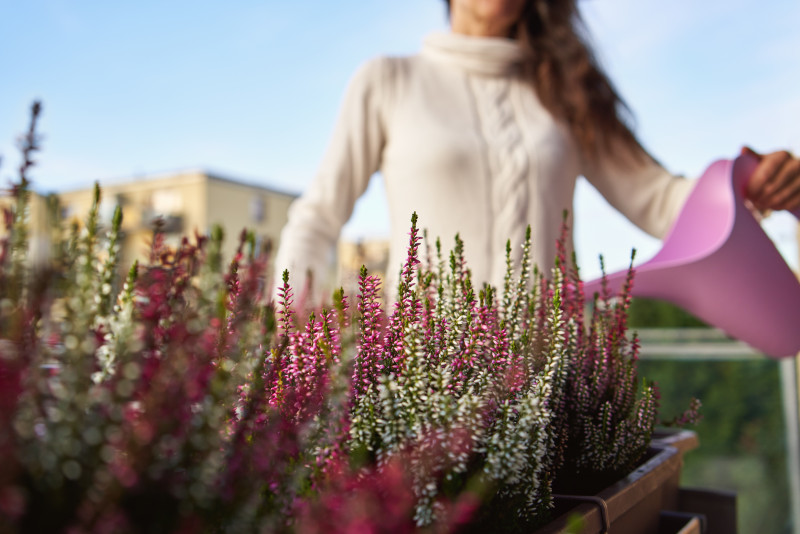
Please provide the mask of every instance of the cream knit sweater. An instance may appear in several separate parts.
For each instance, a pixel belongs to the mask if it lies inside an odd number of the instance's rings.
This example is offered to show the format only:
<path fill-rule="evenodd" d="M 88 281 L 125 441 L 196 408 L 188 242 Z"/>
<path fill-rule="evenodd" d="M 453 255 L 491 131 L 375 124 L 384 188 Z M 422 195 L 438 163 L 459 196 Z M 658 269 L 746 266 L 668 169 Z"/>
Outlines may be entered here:
<path fill-rule="evenodd" d="M 607 157 L 592 165 L 587 164 L 565 125 L 545 110 L 531 86 L 519 75 L 523 51 L 514 41 L 498 38 L 479 38 L 450 33 L 428 35 L 418 56 L 374 59 L 363 66 L 351 80 L 331 142 L 314 182 L 292 206 L 276 260 L 277 274 L 289 267 L 295 289 L 302 288 L 306 272 L 313 271 L 315 280 L 324 280 L 330 254 L 344 225 L 373 173 L 380 171 L 385 182 L 391 231 L 387 287 L 393 293 L 397 275 L 406 255 L 411 213 L 418 212 L 420 228 L 427 228 L 430 239 L 439 236 L 447 250 L 458 232 L 465 243 L 465 258 L 478 288 L 484 280 L 501 287 L 505 269 L 505 244 L 509 238 L 517 251 L 528 223 L 532 226 L 533 260 L 544 269 L 552 267 L 564 209 L 571 211 L 576 178 L 583 174 L 615 208 L 652 236 L 663 237 L 691 189 L 692 182 L 672 175 L 645 157 L 641 162 Z"/>

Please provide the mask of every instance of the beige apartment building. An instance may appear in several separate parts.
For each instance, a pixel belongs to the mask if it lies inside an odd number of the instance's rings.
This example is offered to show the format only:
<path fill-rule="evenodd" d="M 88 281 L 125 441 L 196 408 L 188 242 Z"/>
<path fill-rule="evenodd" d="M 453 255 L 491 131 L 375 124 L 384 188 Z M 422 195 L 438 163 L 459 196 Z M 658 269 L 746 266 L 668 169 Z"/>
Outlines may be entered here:
<path fill-rule="evenodd" d="M 206 236 L 214 224 L 222 225 L 225 233 L 223 252 L 225 258 L 231 258 L 236 248 L 241 230 L 245 228 L 255 233 L 259 249 L 273 254 L 279 245 L 281 231 L 287 220 L 289 206 L 297 195 L 255 184 L 235 180 L 199 170 L 187 171 L 119 181 L 101 182 L 101 202 L 99 208 L 101 224 L 109 226 L 116 206 L 123 210 L 121 266 L 125 271 L 134 260 L 146 258 L 155 222 L 159 219 L 168 245 L 177 245 L 184 236 L 193 236 L 194 231 Z M 347 294 L 355 295 L 358 289 L 358 275 L 361 265 L 365 265 L 371 274 L 385 279 L 388 256 L 388 240 L 375 239 L 354 242 L 341 239 L 335 253 L 326 285 L 344 288 Z M 32 192 L 30 208 L 31 261 L 44 260 L 49 253 L 47 197 Z M 66 225 L 73 221 L 83 224 L 92 203 L 93 187 L 57 192 L 59 215 Z M 12 199 L 0 196 L 0 206 L 10 204 Z M 0 238 L 6 230 L 0 227 Z"/>
<path fill-rule="evenodd" d="M 281 230 L 287 219 L 288 207 L 297 195 L 262 186 L 230 179 L 202 171 L 187 171 L 130 180 L 101 183 L 101 202 L 99 208 L 101 224 L 109 225 L 117 205 L 123 209 L 121 264 L 126 269 L 134 260 L 146 257 L 155 222 L 160 220 L 167 244 L 178 245 L 183 236 L 207 235 L 214 224 L 220 224 L 226 233 L 222 252 L 226 258 L 231 258 L 237 246 L 240 232 L 245 228 L 255 233 L 257 245 L 261 251 L 270 252 L 278 247 Z M 48 229 L 53 225 L 48 220 L 48 198 L 32 191 L 29 206 L 29 223 L 30 257 L 34 263 L 40 258 L 45 259 L 49 251 Z M 68 224 L 75 219 L 82 225 L 92 205 L 94 186 L 57 193 L 61 219 Z M 0 194 L 0 207 L 11 207 L 14 199 Z M 0 238 L 6 233 L 5 225 L 0 224 Z"/>
<path fill-rule="evenodd" d="M 389 250 L 389 239 L 370 239 L 355 241 L 340 240 L 337 249 L 338 283 L 344 290 L 346 294 L 355 295 L 358 290 L 358 278 L 362 264 L 367 268 L 369 275 L 378 276 L 385 282 L 387 273 Z M 384 293 L 388 288 L 381 287 Z"/>
<path fill-rule="evenodd" d="M 255 233 L 257 245 L 261 251 L 270 252 L 278 247 L 281 230 L 287 219 L 288 208 L 296 195 L 259 185 L 234 180 L 203 171 L 187 171 L 124 181 L 101 183 L 100 220 L 109 225 L 116 206 L 120 206 L 123 213 L 122 229 L 124 233 L 121 263 L 129 266 L 133 260 L 146 255 L 155 224 L 159 220 L 168 245 L 178 245 L 183 236 L 208 235 L 213 225 L 220 225 L 224 231 L 223 253 L 225 258 L 231 258 L 237 246 L 240 232 L 245 228 Z M 93 187 L 59 192 L 62 219 L 68 221 L 73 219 L 84 220 L 92 204 Z"/>

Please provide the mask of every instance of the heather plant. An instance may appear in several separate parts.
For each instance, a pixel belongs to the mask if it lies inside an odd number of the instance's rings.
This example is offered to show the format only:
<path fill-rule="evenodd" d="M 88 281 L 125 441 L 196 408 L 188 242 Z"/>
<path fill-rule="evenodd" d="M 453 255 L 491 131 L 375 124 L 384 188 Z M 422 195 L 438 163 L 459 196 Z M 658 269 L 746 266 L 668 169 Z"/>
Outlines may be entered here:
<path fill-rule="evenodd" d="M 559 289 L 564 298 L 565 313 L 571 324 L 565 350 L 567 375 L 566 384 L 555 410 L 554 478 L 560 491 L 591 493 L 597 492 L 633 468 L 646 452 L 656 424 L 667 426 L 683 426 L 696 423 L 699 418 L 700 401 L 693 398 L 685 412 L 668 421 L 658 419 L 660 393 L 655 383 L 639 379 L 637 369 L 640 345 L 636 333 L 629 335 L 627 322 L 635 271 L 631 266 L 620 294 L 611 296 L 606 285 L 602 283 L 602 292 L 591 296 L 591 315 L 585 319 L 586 299 L 574 254 L 568 262 L 565 245 L 566 225 L 558 242 L 558 254 L 551 285 L 545 281 L 542 288 L 544 294 Z M 633 265 L 635 250 L 630 258 Z"/>
<path fill-rule="evenodd" d="M 558 408 L 555 476 L 559 490 L 580 491 L 587 493 L 598 491 L 634 466 L 646 451 L 657 419 L 658 391 L 655 384 L 639 381 L 636 369 L 639 347 L 637 335 L 628 336 L 626 320 L 633 280 L 633 270 L 629 268 L 628 277 L 620 295 L 612 297 L 604 288 L 603 295 L 592 295 L 591 314 L 584 325 L 585 298 L 576 263 L 567 261 L 562 239 L 559 246 L 555 283 L 560 286 L 575 326 L 566 340 L 567 375 L 566 386 Z"/>
<path fill-rule="evenodd" d="M 401 273 L 396 302 L 389 320 L 382 318 L 376 301 L 377 281 L 362 268 L 360 279 L 359 313 L 362 326 L 355 360 L 352 417 L 350 431 L 352 449 L 365 452 L 381 466 L 397 453 L 409 454 L 415 499 L 415 521 L 421 526 L 432 524 L 441 514 L 440 498 L 469 485 L 490 494 L 494 509 L 510 507 L 509 528 L 532 523 L 550 507 L 550 483 L 548 477 L 553 457 L 550 453 L 551 396 L 564 385 L 564 323 L 558 294 L 541 304 L 549 329 L 536 346 L 525 341 L 529 325 L 527 280 L 529 276 L 529 241 L 525 243 L 521 271 L 515 276 L 511 263 L 503 297 L 506 307 L 499 307 L 494 289 L 487 285 L 476 293 L 463 257 L 463 244 L 457 237 L 447 270 L 438 241 L 436 256 L 428 269 L 422 268 L 419 256 L 420 239 L 415 215 L 411 227 L 408 256 Z M 376 335 L 381 324 L 387 324 L 385 336 Z"/>
<path fill-rule="evenodd" d="M 235 256 L 224 262 L 220 227 L 170 248 L 156 224 L 146 260 L 118 276 L 122 213 L 118 209 L 107 228 L 98 217 L 99 186 L 84 223 L 65 230 L 53 222 L 51 256 L 38 266 L 28 259 L 28 172 L 39 144 L 34 127 L 41 108 L 35 105 L 30 129 L 23 139 L 19 182 L 11 187 L 12 207 L 3 214 L 7 232 L 0 242 L 0 455 L 0 532 L 390 532 L 511 531 L 534 527 L 547 519 L 554 491 L 571 477 L 617 476 L 641 457 L 649 441 L 658 406 L 655 386 L 640 384 L 636 374 L 637 340 L 626 335 L 631 277 L 621 296 L 594 295 L 588 317 L 577 267 L 565 259 L 566 228 L 555 268 L 546 275 L 531 264 L 529 231 L 517 265 L 509 242 L 503 288 L 474 287 L 459 236 L 449 254 L 422 237 L 413 216 L 408 251 L 391 309 L 380 302 L 380 281 L 362 268 L 357 296 L 336 292 L 331 307 L 310 310 L 297 305 L 285 272 L 272 301 L 266 257 L 256 254 L 254 237 L 243 230 Z"/>
<path fill-rule="evenodd" d="M 243 532 L 291 530 L 291 511 L 308 491 L 308 476 L 317 470 L 316 458 L 336 457 L 325 436 L 338 434 L 321 423 L 336 405 L 335 380 L 327 377 L 337 368 L 328 350 L 338 344 L 339 316 L 322 314 L 325 324 L 312 320 L 307 332 L 277 338 L 274 306 L 265 297 L 266 259 L 256 256 L 253 237 L 243 232 L 236 255 L 225 269 L 221 256 L 222 231 L 216 228 L 210 237 L 185 238 L 177 248 L 169 248 L 156 227 L 147 263 L 133 265 L 124 281 L 116 278 L 122 213 L 118 211 L 107 229 L 98 218 L 99 187 L 85 222 L 68 233 L 54 232 L 53 255 L 47 265 L 33 265 L 28 258 L 28 169 L 34 164 L 30 154 L 38 147 L 34 128 L 40 107 L 36 105 L 30 130 L 24 139 L 20 181 L 11 188 L 13 206 L 5 212 L 6 233 L 0 244 L 0 447 L 0 532 L 177 532 L 218 531 Z"/>

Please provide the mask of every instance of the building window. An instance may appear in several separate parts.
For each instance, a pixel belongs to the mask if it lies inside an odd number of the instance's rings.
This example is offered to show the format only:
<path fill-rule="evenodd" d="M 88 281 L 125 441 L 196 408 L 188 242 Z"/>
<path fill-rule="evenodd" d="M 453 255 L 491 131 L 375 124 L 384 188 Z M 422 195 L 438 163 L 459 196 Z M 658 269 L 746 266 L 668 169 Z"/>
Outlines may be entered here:
<path fill-rule="evenodd" d="M 266 215 L 266 203 L 264 197 L 259 195 L 251 198 L 250 205 L 251 218 L 254 222 L 261 223 L 265 221 Z"/>

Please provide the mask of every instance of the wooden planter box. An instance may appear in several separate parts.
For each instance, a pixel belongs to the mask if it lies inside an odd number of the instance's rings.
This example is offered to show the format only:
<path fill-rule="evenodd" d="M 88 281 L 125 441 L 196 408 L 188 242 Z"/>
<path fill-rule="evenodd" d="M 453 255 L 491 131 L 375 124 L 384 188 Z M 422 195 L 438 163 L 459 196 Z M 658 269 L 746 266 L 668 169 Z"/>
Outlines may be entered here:
<path fill-rule="evenodd" d="M 648 453 L 652 456 L 638 468 L 627 476 L 594 496 L 581 497 L 577 496 L 555 497 L 556 504 L 561 505 L 569 501 L 581 503 L 536 531 L 536 534 L 554 534 L 563 532 L 567 527 L 570 516 L 580 516 L 583 526 L 583 533 L 599 533 L 604 532 L 626 534 L 650 534 L 658 532 L 661 510 L 675 510 L 678 502 L 678 491 L 680 472 L 682 465 L 682 456 L 676 447 L 653 445 Z"/>
<path fill-rule="evenodd" d="M 609 533 L 614 534 L 731 534 L 736 532 L 735 495 L 723 492 L 679 488 L 684 453 L 698 445 L 697 435 L 686 430 L 676 433 L 655 437 L 648 453 L 649 458 L 638 468 L 622 479 L 594 496 L 556 496 L 555 501 L 560 508 L 569 503 L 578 503 L 535 532 L 535 534 L 554 534 L 564 532 L 567 528 L 571 517 L 579 516 L 582 527 L 581 534 Z"/>
<path fill-rule="evenodd" d="M 736 508 L 736 493 L 728 491 L 679 487 L 677 510 L 699 516 L 704 522 L 702 533 L 707 534 L 733 534 L 737 533 Z M 676 447 L 682 455 L 700 445 L 694 432 L 684 430 L 675 432 L 667 432 L 655 435 L 652 442 L 658 446 L 664 445 Z"/>

